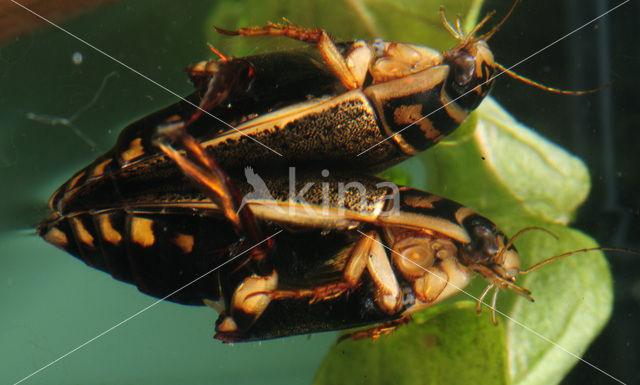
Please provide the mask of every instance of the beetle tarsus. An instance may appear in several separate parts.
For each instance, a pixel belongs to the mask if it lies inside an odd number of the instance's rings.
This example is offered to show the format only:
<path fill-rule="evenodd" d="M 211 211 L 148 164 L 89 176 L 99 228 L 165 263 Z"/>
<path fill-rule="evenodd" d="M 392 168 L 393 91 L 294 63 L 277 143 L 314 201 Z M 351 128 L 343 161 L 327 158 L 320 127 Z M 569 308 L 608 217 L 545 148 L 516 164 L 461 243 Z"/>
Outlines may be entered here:
<path fill-rule="evenodd" d="M 252 295 L 264 294 L 268 295 L 270 299 L 274 300 L 285 299 L 296 299 L 309 298 L 309 304 L 312 304 L 336 298 L 355 287 L 346 282 L 339 282 L 330 285 L 315 287 L 311 289 L 276 290 L 269 292 L 260 292 L 252 293 Z"/>
<path fill-rule="evenodd" d="M 379 337 L 384 335 L 387 336 L 394 332 L 398 328 L 403 325 L 409 323 L 412 319 L 411 315 L 406 315 L 397 319 L 381 323 L 373 327 L 353 332 L 347 333 L 339 337 L 336 343 L 337 344 L 347 339 L 358 340 L 367 338 L 371 338 L 375 342 Z"/>

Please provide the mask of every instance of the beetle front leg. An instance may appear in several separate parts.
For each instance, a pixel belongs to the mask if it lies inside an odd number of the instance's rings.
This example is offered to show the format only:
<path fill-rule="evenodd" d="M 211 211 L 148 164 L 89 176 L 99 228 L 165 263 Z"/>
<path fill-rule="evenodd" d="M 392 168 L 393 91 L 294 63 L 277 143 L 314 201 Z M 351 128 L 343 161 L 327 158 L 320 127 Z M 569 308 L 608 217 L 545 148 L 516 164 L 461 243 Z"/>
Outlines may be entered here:
<path fill-rule="evenodd" d="M 296 40 L 308 43 L 315 44 L 326 63 L 334 74 L 348 90 L 355 89 L 361 87 L 364 81 L 364 76 L 356 76 L 350 67 L 342 54 L 325 30 L 319 29 L 306 29 L 295 26 L 288 22 L 284 25 L 269 23 L 263 27 L 247 27 L 237 30 L 227 30 L 216 27 L 215 28 L 218 33 L 231 36 L 237 35 L 246 36 L 284 36 Z"/>

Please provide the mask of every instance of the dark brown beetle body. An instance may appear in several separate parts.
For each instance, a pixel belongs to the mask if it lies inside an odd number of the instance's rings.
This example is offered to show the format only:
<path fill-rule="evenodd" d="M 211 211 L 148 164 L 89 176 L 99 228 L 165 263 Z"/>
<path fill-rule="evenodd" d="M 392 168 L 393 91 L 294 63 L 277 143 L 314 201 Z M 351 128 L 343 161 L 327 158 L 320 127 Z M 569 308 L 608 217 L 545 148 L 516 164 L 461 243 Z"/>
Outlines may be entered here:
<path fill-rule="evenodd" d="M 217 338 L 227 341 L 249 341 L 362 326 L 403 319 L 456 293 L 468 283 L 478 264 L 486 267 L 484 275 L 492 281 L 510 280 L 520 264 L 515 249 L 504 250 L 508 240 L 489 220 L 454 202 L 423 192 L 403 187 L 394 190 L 389 183 L 376 178 L 345 175 L 320 179 L 302 175 L 297 188 L 311 182 L 315 184 L 303 196 L 305 204 L 290 200 L 287 182 L 274 176 L 264 183 L 275 196 L 250 198 L 247 203 L 267 235 L 281 231 L 267 259 L 258 263 L 242 258 L 232 259 L 247 249 L 246 238 L 238 237 L 215 203 L 192 185 L 169 179 L 163 188 L 141 184 L 122 191 L 128 198 L 116 204 L 94 200 L 82 195 L 68 201 L 71 208 L 55 214 L 40 225 L 39 232 L 47 241 L 121 280 L 137 285 L 140 290 L 154 296 L 189 305 L 211 305 L 221 312 L 217 327 Z M 338 185 L 353 180 L 364 183 L 366 194 L 348 188 L 341 212 Z M 329 202 L 323 195 L 321 183 L 329 183 Z M 246 195 L 252 188 L 238 181 L 240 192 Z M 375 262 L 360 264 L 369 254 L 374 255 Z"/>
<path fill-rule="evenodd" d="M 186 99 L 135 122 L 122 131 L 114 148 L 74 175 L 50 202 L 53 208 L 61 208 L 65 193 L 112 175 L 144 172 L 150 167 L 157 169 L 159 174 L 180 172 L 153 144 L 154 135 L 163 127 L 179 126 L 196 139 L 228 174 L 232 174 L 248 166 L 258 169 L 293 166 L 309 168 L 349 168 L 369 172 L 378 171 L 395 164 L 433 145 L 453 131 L 483 99 L 489 91 L 494 70 L 493 57 L 485 42 L 471 36 L 462 38 L 460 45 L 442 54 L 430 48 L 402 43 L 379 41 L 357 41 L 335 44 L 328 40 L 332 49 L 327 50 L 321 38 L 328 36 L 321 30 L 307 31 L 312 37 L 298 36 L 305 31 L 291 27 L 273 26 L 276 32 L 317 44 L 320 48 L 279 52 L 240 58 L 229 58 L 199 63 L 189 69 L 196 91 Z M 247 35 L 271 32 L 266 28 L 237 31 Z M 335 65 L 339 60 L 345 68 Z"/>

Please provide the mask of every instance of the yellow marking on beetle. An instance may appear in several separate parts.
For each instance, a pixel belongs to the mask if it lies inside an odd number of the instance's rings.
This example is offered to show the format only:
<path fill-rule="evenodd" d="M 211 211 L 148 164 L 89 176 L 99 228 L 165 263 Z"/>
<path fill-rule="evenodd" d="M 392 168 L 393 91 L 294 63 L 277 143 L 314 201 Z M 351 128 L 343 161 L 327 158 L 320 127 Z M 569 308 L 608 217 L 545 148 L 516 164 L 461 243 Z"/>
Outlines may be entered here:
<path fill-rule="evenodd" d="M 49 199 L 48 202 L 48 207 L 53 211 L 57 210 L 56 209 L 54 206 L 54 203 L 58 200 L 61 193 L 61 190 L 59 189 L 55 191 Z"/>
<path fill-rule="evenodd" d="M 91 234 L 85 227 L 81 220 L 77 218 L 72 218 L 71 222 L 74 229 L 81 242 L 93 248 L 94 246 L 94 238 Z"/>
<path fill-rule="evenodd" d="M 103 214 L 98 217 L 99 227 L 103 237 L 106 241 L 116 246 L 122 240 L 122 236 L 119 232 L 115 230 L 111 221 L 110 214 Z"/>
<path fill-rule="evenodd" d="M 78 182 L 85 174 L 84 170 L 83 172 L 81 172 L 72 179 L 67 186 L 66 189 L 68 191 L 72 189 L 76 186 Z"/>
<path fill-rule="evenodd" d="M 430 209 L 434 208 L 433 204 L 443 199 L 440 196 L 432 195 L 427 197 L 421 196 L 413 196 L 409 195 L 405 199 L 406 204 L 412 207 L 417 207 Z"/>
<path fill-rule="evenodd" d="M 47 231 L 47 232 L 44 236 L 45 241 L 57 247 L 62 249 L 68 245 L 68 239 L 65 233 L 57 228 L 53 227 Z"/>
<path fill-rule="evenodd" d="M 140 156 L 144 155 L 144 149 L 141 144 L 141 138 L 136 138 L 130 142 L 128 149 L 122 152 L 120 156 L 122 160 L 125 164 Z"/>
<path fill-rule="evenodd" d="M 471 215 L 476 214 L 474 211 L 467 207 L 460 207 L 455 213 L 455 217 L 458 223 L 462 224 L 462 223 L 467 217 Z"/>
<path fill-rule="evenodd" d="M 403 153 L 410 155 L 416 155 L 420 153 L 420 151 L 418 151 L 412 146 L 406 142 L 402 136 L 402 134 L 396 134 L 392 136 L 393 139 L 400 148 Z"/>
<path fill-rule="evenodd" d="M 388 213 L 389 214 L 379 218 L 381 225 L 397 225 L 408 228 L 421 229 L 425 229 L 448 236 L 459 242 L 465 243 L 469 243 L 471 239 L 466 230 L 457 224 L 445 219 L 427 215 L 411 213 L 397 213 L 392 210 Z"/>
<path fill-rule="evenodd" d="M 208 62 L 206 61 L 202 61 L 197 63 L 193 66 L 186 69 L 189 71 L 194 72 L 204 72 L 205 70 L 205 68 Z"/>
<path fill-rule="evenodd" d="M 235 322 L 231 317 L 228 316 L 223 319 L 223 321 L 216 327 L 216 331 L 222 333 L 234 332 L 238 330 L 237 324 Z"/>
<path fill-rule="evenodd" d="M 400 106 L 394 110 L 394 123 L 399 126 L 405 126 L 415 124 L 424 132 L 424 137 L 427 139 L 432 139 L 440 135 L 440 131 L 435 128 L 430 120 L 424 116 L 422 110 L 423 106 L 419 103 L 414 105 L 406 106 Z"/>
<path fill-rule="evenodd" d="M 421 118 L 421 120 L 416 123 L 425 134 L 424 137 L 427 139 L 433 139 L 437 138 L 441 136 L 441 132 L 433 126 L 432 122 L 427 118 Z"/>
<path fill-rule="evenodd" d="M 92 177 L 98 177 L 104 175 L 104 173 L 106 166 L 112 162 L 111 158 L 100 163 L 96 166 L 94 167 L 89 176 Z"/>
<path fill-rule="evenodd" d="M 179 233 L 172 240 L 174 244 L 175 244 L 186 254 L 190 253 L 193 249 L 194 243 L 194 236 L 185 234 Z"/>
<path fill-rule="evenodd" d="M 440 100 L 445 109 L 447 113 L 456 123 L 460 124 L 469 116 L 469 112 L 465 110 L 458 105 L 456 101 L 451 99 L 446 91 L 445 87 L 442 87 L 440 98 Z"/>
<path fill-rule="evenodd" d="M 155 242 L 155 238 L 152 227 L 153 223 L 153 220 L 147 218 L 137 217 L 133 217 L 131 220 L 131 227 L 130 232 L 133 242 L 137 243 L 143 247 L 147 247 L 152 246 Z"/>
<path fill-rule="evenodd" d="M 394 110 L 394 122 L 398 125 L 403 125 L 410 124 L 421 118 L 422 118 L 422 104 L 417 104 L 413 105 L 408 105 L 410 106 L 402 105 Z"/>

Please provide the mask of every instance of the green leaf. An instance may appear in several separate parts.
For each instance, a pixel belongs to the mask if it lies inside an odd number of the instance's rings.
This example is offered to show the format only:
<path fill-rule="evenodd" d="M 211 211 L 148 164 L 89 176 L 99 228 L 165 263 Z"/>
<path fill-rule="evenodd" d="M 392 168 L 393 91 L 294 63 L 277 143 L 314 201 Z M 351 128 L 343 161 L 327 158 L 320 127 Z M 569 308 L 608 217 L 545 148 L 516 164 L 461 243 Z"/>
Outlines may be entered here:
<path fill-rule="evenodd" d="M 519 123 L 492 99 L 488 98 L 477 111 L 479 118 L 475 136 L 481 151 L 485 156 L 489 168 L 505 189 L 517 200 L 522 201 L 525 210 L 535 216 L 554 222 L 566 224 L 577 208 L 586 199 L 590 186 L 589 174 L 584 163 L 580 160 Z M 540 181 L 544 181 L 544 188 L 541 187 Z"/>
<path fill-rule="evenodd" d="M 478 384 L 507 385 L 504 343 L 504 331 L 502 327 L 494 327 L 490 320 L 490 316 L 486 311 L 481 318 L 474 313 L 475 304 L 467 301 L 448 304 L 430 309 L 417 315 L 412 323 L 399 329 L 394 333 L 375 342 L 370 340 L 356 341 L 348 339 L 333 346 L 318 371 L 313 383 L 317 385 L 358 384 L 427 384 L 431 385 Z"/>
<path fill-rule="evenodd" d="M 549 384 L 559 383 L 584 352 L 606 323 L 612 310 L 613 297 L 611 277 L 608 265 L 601 251 L 570 256 L 521 278 L 519 283 L 533 292 L 536 303 L 532 304 L 520 297 L 514 303 L 507 314 L 514 320 L 506 323 L 510 376 L 512 383 L 520 385 Z M 597 245 L 591 238 L 578 231 L 562 226 L 528 219 L 519 223 L 530 225 L 542 225 L 559 236 L 560 242 L 540 232 L 528 236 L 518 243 L 520 252 L 532 256 L 530 263 L 539 261 L 549 256 Z"/>

